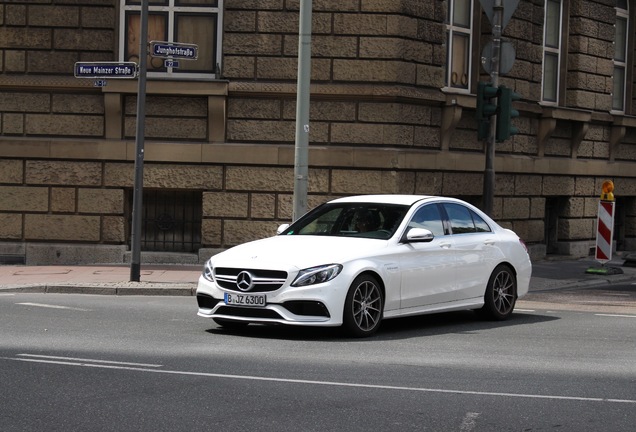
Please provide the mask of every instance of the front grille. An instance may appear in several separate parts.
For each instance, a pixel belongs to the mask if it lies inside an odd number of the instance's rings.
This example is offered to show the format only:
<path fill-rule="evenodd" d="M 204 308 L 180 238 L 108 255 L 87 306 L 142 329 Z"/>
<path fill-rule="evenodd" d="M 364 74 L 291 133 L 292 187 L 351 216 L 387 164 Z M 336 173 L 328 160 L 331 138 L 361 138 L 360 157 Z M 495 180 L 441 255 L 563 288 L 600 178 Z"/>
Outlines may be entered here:
<path fill-rule="evenodd" d="M 239 317 L 248 318 L 262 318 L 279 319 L 283 318 L 276 312 L 272 310 L 255 308 L 235 307 L 221 306 L 216 312 L 217 315 L 223 315 Z"/>
<path fill-rule="evenodd" d="M 274 291 L 282 287 L 287 278 L 287 272 L 283 271 L 255 269 L 220 268 L 214 268 L 214 276 L 215 280 L 220 287 L 231 291 L 242 292 L 237 286 L 237 277 L 241 272 L 246 271 L 251 274 L 254 286 L 248 292 L 269 292 Z"/>

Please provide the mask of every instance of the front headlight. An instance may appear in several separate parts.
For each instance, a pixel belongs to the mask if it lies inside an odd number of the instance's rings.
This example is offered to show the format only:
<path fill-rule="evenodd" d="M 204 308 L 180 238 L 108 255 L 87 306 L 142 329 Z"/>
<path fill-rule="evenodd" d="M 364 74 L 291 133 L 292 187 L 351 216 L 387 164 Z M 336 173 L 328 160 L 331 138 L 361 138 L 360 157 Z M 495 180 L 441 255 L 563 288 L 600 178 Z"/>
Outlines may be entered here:
<path fill-rule="evenodd" d="M 213 267 L 209 259 L 205 264 L 204 267 L 202 274 L 205 279 L 211 282 L 214 282 L 213 271 Z"/>
<path fill-rule="evenodd" d="M 320 266 L 301 270 L 295 280 L 292 282 L 291 286 L 298 287 L 322 283 L 329 281 L 336 277 L 342 270 L 342 265 L 336 264 Z"/>

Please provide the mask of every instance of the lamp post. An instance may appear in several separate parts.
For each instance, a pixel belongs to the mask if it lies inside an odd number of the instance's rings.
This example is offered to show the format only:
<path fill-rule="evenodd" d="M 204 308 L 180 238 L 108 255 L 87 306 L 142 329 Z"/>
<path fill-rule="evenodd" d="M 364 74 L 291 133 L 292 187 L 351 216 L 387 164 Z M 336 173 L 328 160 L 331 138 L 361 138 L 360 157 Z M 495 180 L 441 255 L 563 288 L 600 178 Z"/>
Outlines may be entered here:
<path fill-rule="evenodd" d="M 142 211 L 143 185 L 144 142 L 145 128 L 145 115 L 146 81 L 148 35 L 148 0 L 141 0 L 140 26 L 139 75 L 137 99 L 136 148 L 136 152 L 134 174 L 134 182 L 131 239 L 131 254 L 130 277 L 131 282 L 140 282 L 141 231 Z"/>
<path fill-rule="evenodd" d="M 495 182 L 495 171 L 494 166 L 495 156 L 497 115 L 496 113 L 491 117 L 490 124 L 490 133 L 486 144 L 483 195 L 484 200 L 483 209 L 489 216 L 493 216 L 493 209 Z M 500 55 L 501 49 L 501 38 L 503 18 L 503 5 L 502 0 L 495 0 L 493 8 L 492 32 L 493 36 L 491 72 L 491 81 L 492 87 L 499 88 Z"/>
<path fill-rule="evenodd" d="M 297 96 L 295 146 L 294 181 L 293 210 L 293 217 L 294 221 L 303 215 L 307 210 L 308 172 L 309 115 L 311 67 L 312 0 L 300 0 L 298 59 Z"/>

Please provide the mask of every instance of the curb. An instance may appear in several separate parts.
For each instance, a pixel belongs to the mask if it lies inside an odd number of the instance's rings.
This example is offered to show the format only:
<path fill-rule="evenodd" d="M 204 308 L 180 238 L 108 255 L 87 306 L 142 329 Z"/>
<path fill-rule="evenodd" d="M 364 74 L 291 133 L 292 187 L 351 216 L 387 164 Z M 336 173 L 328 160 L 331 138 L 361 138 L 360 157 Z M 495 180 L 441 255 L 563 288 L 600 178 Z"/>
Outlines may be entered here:
<path fill-rule="evenodd" d="M 11 285 L 0 287 L 0 294 L 7 293 L 34 293 L 67 294 L 107 295 L 128 296 L 196 296 L 197 283 L 169 282 L 116 282 L 114 283 L 77 283 L 29 284 Z M 559 280 L 536 277 L 531 280 L 529 294 L 563 290 L 588 289 L 622 283 L 636 282 L 636 275 L 628 274 L 618 275 L 592 275 L 584 279 L 565 279 Z M 538 287 L 533 289 L 533 285 Z"/>
<path fill-rule="evenodd" d="M 534 289 L 530 288 L 529 293 L 545 292 L 559 290 L 582 289 L 588 289 L 615 284 L 623 283 L 636 282 L 636 275 L 627 274 L 606 276 L 605 274 L 604 277 L 592 276 L 595 279 L 569 279 L 559 280 L 544 278 L 538 278 L 534 280 L 539 279 L 543 281 L 553 281 L 553 286 Z"/>
<path fill-rule="evenodd" d="M 9 286 L 0 288 L 0 293 L 12 293 L 16 292 L 25 293 L 73 294 L 106 295 L 129 296 L 139 295 L 148 296 L 194 296 L 196 292 L 197 283 L 178 284 L 170 283 L 142 283 L 109 284 L 105 283 L 99 284 L 36 284 L 13 286 Z"/>

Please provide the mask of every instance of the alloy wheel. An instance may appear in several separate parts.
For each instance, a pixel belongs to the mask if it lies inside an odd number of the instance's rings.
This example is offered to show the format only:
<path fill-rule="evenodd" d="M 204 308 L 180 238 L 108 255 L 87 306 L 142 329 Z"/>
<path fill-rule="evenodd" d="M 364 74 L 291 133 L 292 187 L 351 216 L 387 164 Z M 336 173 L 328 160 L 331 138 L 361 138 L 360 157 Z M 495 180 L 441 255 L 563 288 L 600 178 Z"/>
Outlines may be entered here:
<path fill-rule="evenodd" d="M 379 288 L 375 283 L 370 280 L 365 280 L 356 287 L 353 296 L 353 318 L 358 328 L 365 332 L 371 331 L 378 325 L 382 315 L 382 296 Z"/>
<path fill-rule="evenodd" d="M 494 306 L 499 314 L 504 315 L 508 315 L 514 307 L 515 301 L 515 281 L 513 275 L 507 270 L 501 270 L 496 276 L 493 282 L 493 298 Z"/>

